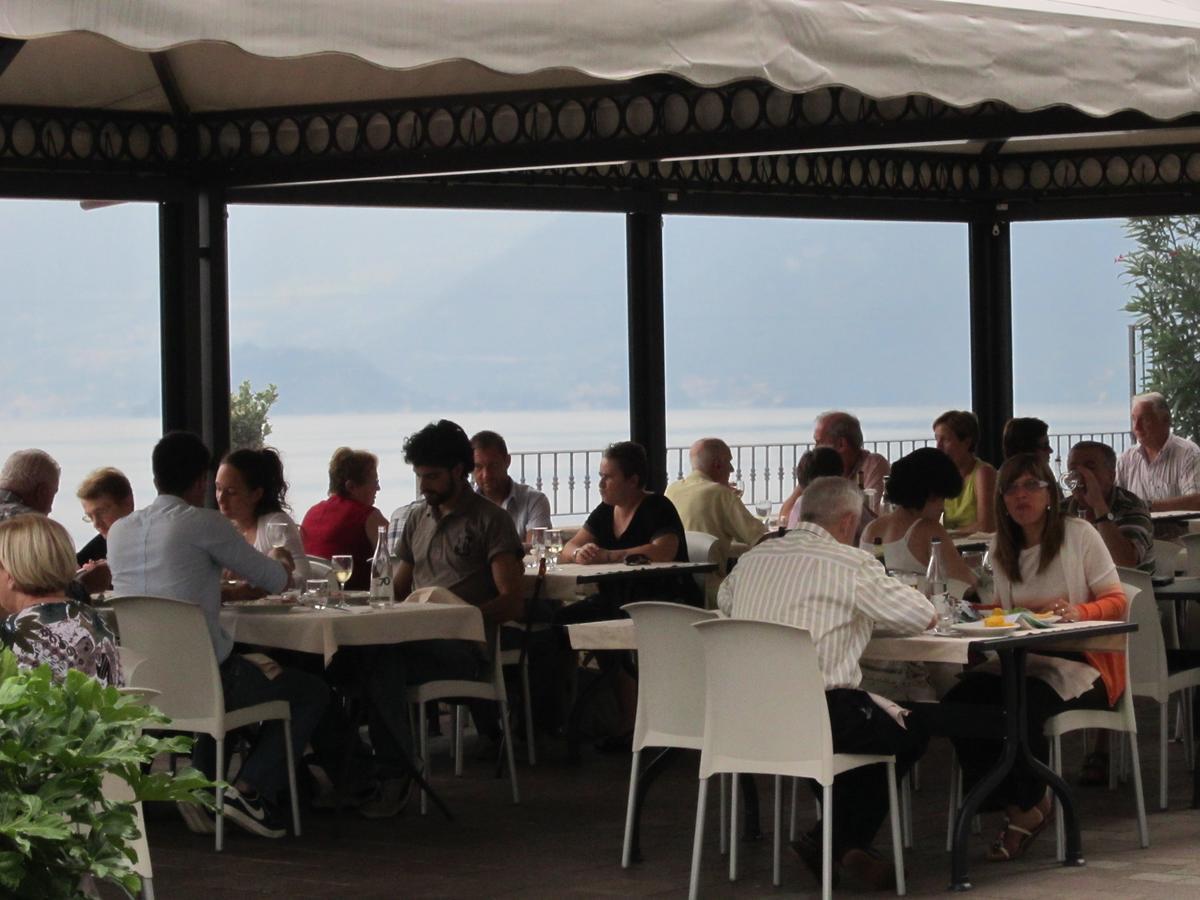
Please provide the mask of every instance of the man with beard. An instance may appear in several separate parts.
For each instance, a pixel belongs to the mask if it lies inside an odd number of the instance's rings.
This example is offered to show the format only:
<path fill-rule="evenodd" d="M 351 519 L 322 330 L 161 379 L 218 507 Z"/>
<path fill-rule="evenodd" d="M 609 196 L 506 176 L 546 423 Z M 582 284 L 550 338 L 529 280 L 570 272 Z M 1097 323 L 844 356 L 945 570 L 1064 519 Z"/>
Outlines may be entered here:
<path fill-rule="evenodd" d="M 396 600 L 404 600 L 412 590 L 440 586 L 480 609 L 487 627 L 523 617 L 523 548 L 509 513 L 472 490 L 467 480 L 475 462 L 470 441 L 460 425 L 442 419 L 411 435 L 404 443 L 405 461 L 413 466 L 423 500 L 404 508 L 404 521 L 391 529 L 399 535 L 394 547 L 393 587 Z M 412 735 L 403 706 L 404 688 L 434 680 L 482 680 L 486 663 L 478 643 L 458 640 L 413 641 L 382 649 L 367 665 L 373 711 L 371 740 L 384 769 L 398 772 L 396 741 L 412 756 Z M 369 819 L 396 815 L 406 805 L 410 780 L 401 774 L 383 780 L 377 797 L 360 809 Z M 468 701 L 479 734 L 495 741 L 501 733 L 494 703 L 484 701 Z"/>

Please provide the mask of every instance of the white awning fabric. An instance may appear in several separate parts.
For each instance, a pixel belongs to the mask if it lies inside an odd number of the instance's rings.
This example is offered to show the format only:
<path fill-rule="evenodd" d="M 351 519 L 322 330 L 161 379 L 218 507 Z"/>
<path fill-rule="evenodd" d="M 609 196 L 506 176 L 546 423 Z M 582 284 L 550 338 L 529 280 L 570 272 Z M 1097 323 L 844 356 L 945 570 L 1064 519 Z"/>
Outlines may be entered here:
<path fill-rule="evenodd" d="M 0 78 L 0 104 L 169 111 L 148 53 L 165 50 L 185 101 L 196 112 L 317 103 L 517 91 L 625 80 L 651 74 L 672 74 L 702 86 L 755 78 L 794 92 L 843 85 L 875 98 L 923 94 L 959 107 L 994 99 L 1026 111 L 1062 104 L 1099 116 L 1133 108 L 1165 121 L 1200 110 L 1200 2 L 1196 0 L 856 0 L 438 0 L 7 0 L 0 8 L 0 35 L 28 41 Z"/>

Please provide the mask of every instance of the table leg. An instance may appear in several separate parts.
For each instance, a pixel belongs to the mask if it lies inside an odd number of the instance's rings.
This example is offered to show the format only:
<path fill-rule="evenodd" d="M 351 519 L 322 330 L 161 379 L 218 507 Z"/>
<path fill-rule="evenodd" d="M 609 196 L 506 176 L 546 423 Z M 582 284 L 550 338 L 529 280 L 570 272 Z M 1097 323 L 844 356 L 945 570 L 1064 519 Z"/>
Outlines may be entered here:
<path fill-rule="evenodd" d="M 642 862 L 643 858 L 640 848 L 640 822 L 645 799 L 650 787 L 678 752 L 678 748 L 664 748 L 645 768 L 639 777 L 635 803 L 633 823 L 631 831 L 631 862 Z"/>
<path fill-rule="evenodd" d="M 738 785 L 741 789 L 745 805 L 743 817 L 743 830 L 742 839 L 748 841 L 761 841 L 762 835 L 760 820 L 759 798 L 756 782 L 753 775 L 743 773 L 738 775 Z"/>

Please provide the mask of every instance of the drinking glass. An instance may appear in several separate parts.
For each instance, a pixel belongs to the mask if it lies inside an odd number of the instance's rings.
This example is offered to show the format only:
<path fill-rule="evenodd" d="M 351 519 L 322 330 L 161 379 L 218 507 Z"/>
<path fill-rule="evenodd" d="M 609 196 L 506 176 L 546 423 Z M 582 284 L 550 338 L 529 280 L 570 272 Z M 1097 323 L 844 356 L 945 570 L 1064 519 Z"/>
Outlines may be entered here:
<path fill-rule="evenodd" d="M 545 533 L 545 550 L 548 569 L 556 569 L 558 564 L 559 556 L 563 547 L 563 538 L 561 529 L 547 529 Z"/>
<path fill-rule="evenodd" d="M 733 484 L 737 495 L 744 498 L 746 485 L 744 478 L 738 477 Z"/>
<path fill-rule="evenodd" d="M 1065 496 L 1068 497 L 1078 489 L 1083 486 L 1083 480 L 1081 475 L 1077 472 L 1073 470 L 1069 470 L 1062 478 L 1060 484 Z"/>
<path fill-rule="evenodd" d="M 272 548 L 278 549 L 283 548 L 286 544 L 288 523 L 276 521 L 268 523 L 266 535 L 269 543 Z"/>
<path fill-rule="evenodd" d="M 316 609 L 322 609 L 326 608 L 328 597 L 328 581 L 325 577 L 317 579 L 308 579 L 305 583 L 305 589 L 301 601 L 305 603 L 310 603 Z"/>
<path fill-rule="evenodd" d="M 345 586 L 351 577 L 353 572 L 353 557 L 349 555 L 335 555 L 331 557 L 332 571 L 341 589 L 342 601 L 345 602 Z"/>
<path fill-rule="evenodd" d="M 545 552 L 548 528 L 544 527 L 535 527 L 531 529 L 532 535 L 531 544 L 532 568 L 536 569 Z"/>
<path fill-rule="evenodd" d="M 771 518 L 772 504 L 769 499 L 756 500 L 754 506 L 756 515 L 763 521 L 764 525 L 767 529 L 771 529 Z"/>

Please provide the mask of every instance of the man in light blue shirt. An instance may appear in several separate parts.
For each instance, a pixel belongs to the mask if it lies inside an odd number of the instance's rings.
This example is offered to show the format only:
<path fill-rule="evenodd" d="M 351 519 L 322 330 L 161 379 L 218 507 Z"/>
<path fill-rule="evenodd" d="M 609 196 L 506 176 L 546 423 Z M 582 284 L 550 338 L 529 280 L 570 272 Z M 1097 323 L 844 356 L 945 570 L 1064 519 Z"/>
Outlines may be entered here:
<path fill-rule="evenodd" d="M 530 530 L 537 527 L 551 527 L 551 507 L 547 496 L 530 485 L 514 481 L 508 474 L 511 460 L 504 438 L 494 431 L 480 431 L 471 438 L 473 457 L 473 474 L 477 492 L 508 512 L 522 541 L 528 543 Z"/>
<path fill-rule="evenodd" d="M 219 511 L 203 508 L 210 463 L 210 452 L 195 434 L 171 431 L 153 449 L 152 466 L 158 495 L 154 502 L 114 523 L 108 535 L 108 559 L 115 596 L 157 596 L 198 605 L 202 609 L 220 668 L 226 708 L 230 710 L 272 700 L 286 700 L 291 704 L 293 749 L 298 760 L 328 701 L 328 689 L 322 679 L 299 670 L 273 667 L 270 675 L 245 657 L 232 653 L 232 640 L 219 626 L 222 571 L 227 569 L 272 594 L 286 589 L 291 576 L 284 563 L 259 553 Z M 258 742 L 242 766 L 233 788 L 225 794 L 225 814 L 242 827 L 263 837 L 283 837 L 284 829 L 274 821 L 270 806 L 287 781 L 282 722 L 264 723 Z M 211 777 L 214 770 L 213 741 L 204 736 L 196 742 L 193 763 Z M 212 819 L 197 805 L 180 808 L 193 831 L 211 831 Z M 286 551 L 272 551 L 289 562 Z"/>

